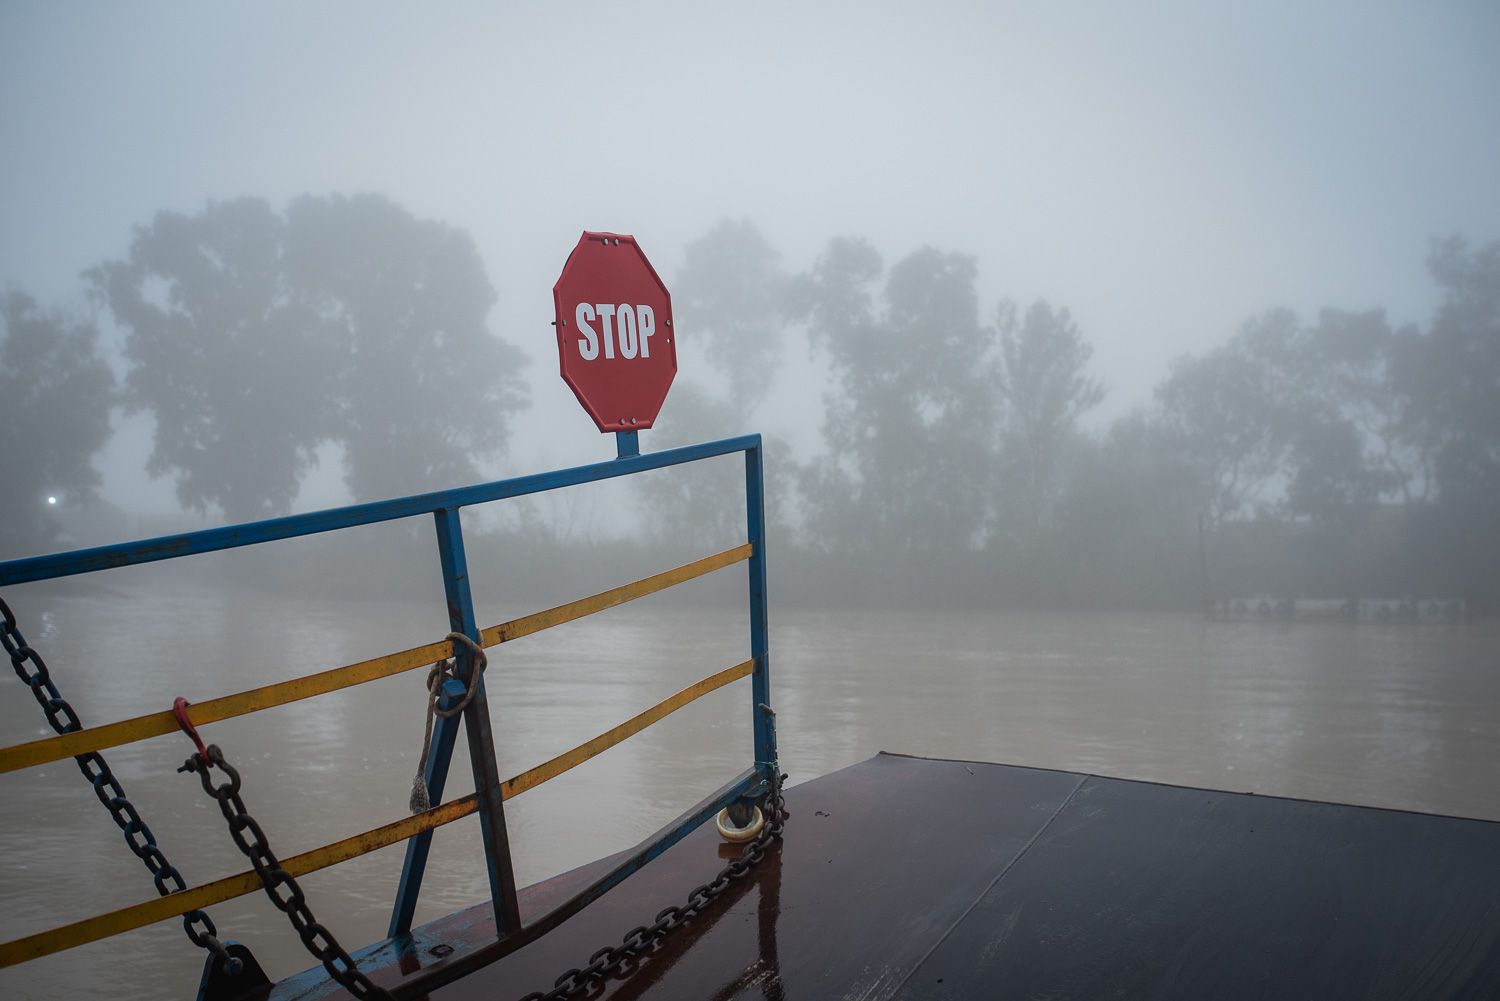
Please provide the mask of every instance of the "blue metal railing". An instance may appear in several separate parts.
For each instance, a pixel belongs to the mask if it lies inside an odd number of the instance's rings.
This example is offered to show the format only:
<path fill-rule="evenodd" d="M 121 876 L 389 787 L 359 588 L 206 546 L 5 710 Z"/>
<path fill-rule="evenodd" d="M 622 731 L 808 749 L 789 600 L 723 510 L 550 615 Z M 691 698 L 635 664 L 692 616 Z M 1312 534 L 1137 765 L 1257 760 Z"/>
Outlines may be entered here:
<path fill-rule="evenodd" d="M 498 941 L 402 982 L 402 997 L 423 993 L 502 956 L 551 929 L 667 849 L 722 808 L 757 795 L 771 783 L 778 767 L 770 704 L 763 454 L 761 436 L 749 435 L 641 454 L 636 431 L 617 433 L 617 459 L 465 487 L 218 528 L 0 563 L 0 587 L 255 545 L 423 515 L 434 516 L 450 629 L 479 642 L 459 513 L 463 507 L 546 492 L 735 453 L 745 454 L 746 532 L 752 550 L 748 570 L 754 760 L 750 768 L 662 830 L 578 894 L 526 926 L 521 924 L 484 677 L 475 675 L 469 649 L 455 643 L 454 657 L 462 689 L 452 683 L 448 696 L 473 688 L 473 698 L 460 716 L 436 719 L 425 776 L 433 803 L 440 802 L 461 718 L 464 724 L 475 785 Z M 409 933 L 427 861 L 432 831 L 410 837 L 388 931 L 392 939 Z"/>

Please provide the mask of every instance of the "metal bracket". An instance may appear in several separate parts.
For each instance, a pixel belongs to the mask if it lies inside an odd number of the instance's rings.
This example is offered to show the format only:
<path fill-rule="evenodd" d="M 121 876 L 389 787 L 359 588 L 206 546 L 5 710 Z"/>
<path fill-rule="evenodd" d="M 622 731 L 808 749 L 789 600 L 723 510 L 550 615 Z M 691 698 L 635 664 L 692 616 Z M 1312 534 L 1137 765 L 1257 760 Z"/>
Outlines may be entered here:
<path fill-rule="evenodd" d="M 241 962 L 241 970 L 236 974 L 227 973 L 221 958 L 211 953 L 205 963 L 197 995 L 197 1001 L 236 1001 L 249 995 L 262 996 L 265 988 L 271 987 L 271 982 L 249 948 L 241 943 L 233 940 L 229 940 L 224 943 L 227 953 Z"/>

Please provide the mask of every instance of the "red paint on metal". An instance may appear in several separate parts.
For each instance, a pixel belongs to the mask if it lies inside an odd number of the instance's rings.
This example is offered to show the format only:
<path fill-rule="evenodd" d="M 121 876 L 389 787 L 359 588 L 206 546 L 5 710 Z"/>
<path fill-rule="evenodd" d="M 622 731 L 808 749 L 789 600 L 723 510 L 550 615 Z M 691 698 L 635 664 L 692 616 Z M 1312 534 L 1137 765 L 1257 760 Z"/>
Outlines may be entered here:
<path fill-rule="evenodd" d="M 567 260 L 553 291 L 561 375 L 602 432 L 636 431 L 651 428 L 677 371 L 670 293 L 631 235 L 585 231 Z"/>
<path fill-rule="evenodd" d="M 182 731 L 192 739 L 197 748 L 197 755 L 201 763 L 207 763 L 208 759 L 206 747 L 197 730 L 187 713 L 187 708 L 190 703 L 183 697 L 179 696 L 174 699 L 172 711 Z"/>

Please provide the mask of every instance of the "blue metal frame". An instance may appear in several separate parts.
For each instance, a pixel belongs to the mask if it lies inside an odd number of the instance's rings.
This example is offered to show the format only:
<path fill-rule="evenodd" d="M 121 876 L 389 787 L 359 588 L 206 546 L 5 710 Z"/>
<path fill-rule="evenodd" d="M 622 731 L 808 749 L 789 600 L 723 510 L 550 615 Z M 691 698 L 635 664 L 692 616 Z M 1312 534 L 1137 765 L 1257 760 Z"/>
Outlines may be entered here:
<path fill-rule="evenodd" d="M 424 831 L 408 840 L 405 858 L 387 936 L 393 938 L 409 931 L 413 921 L 421 884 L 430 850 L 432 831 Z M 439 717 L 435 717 L 431 748 L 425 768 L 424 777 L 431 802 L 441 803 L 448 768 L 459 725 L 459 717 Z M 446 710 L 459 700 L 466 690 L 459 680 L 451 678 L 446 681 L 441 694 L 439 707 Z M 492 888 L 494 875 L 491 870 Z"/>
<path fill-rule="evenodd" d="M 250 523 L 0 563 L 0 587 L 248 546 L 422 515 L 434 516 L 450 629 L 478 640 L 460 520 L 463 507 L 603 480 L 739 452 L 744 452 L 748 541 L 753 545 L 748 567 L 754 749 L 754 766 L 667 826 L 581 892 L 528 925 L 521 924 L 483 676 L 476 678 L 468 649 L 455 649 L 459 681 L 447 681 L 441 697 L 447 705 L 473 686 L 474 696 L 460 717 L 437 719 L 425 774 L 432 802 L 440 803 L 461 717 L 468 742 L 498 935 L 497 942 L 409 978 L 398 987 L 398 996 L 415 997 L 536 939 L 656 857 L 720 809 L 761 793 L 779 767 L 770 702 L 763 452 L 760 434 L 749 435 L 641 454 L 637 432 L 617 433 L 617 456 L 614 460 L 448 490 Z M 429 853 L 431 831 L 410 838 L 388 930 L 391 938 L 409 933 Z"/>
<path fill-rule="evenodd" d="M 464 720 L 477 797 L 491 893 L 498 932 L 502 935 L 519 929 L 520 920 L 497 764 L 483 678 L 475 671 L 471 651 L 457 644 L 454 653 L 458 677 L 474 694 L 462 716 Z M 481 636 L 474 612 L 458 508 L 445 508 L 435 513 L 450 628 L 478 643 Z M 417 897 L 420 869 L 402 875 L 412 880 L 412 898 Z M 440 757 L 438 775 L 445 774 L 449 760 Z"/>
<path fill-rule="evenodd" d="M 752 678 L 754 748 L 756 767 L 763 779 L 769 781 L 779 767 L 771 702 L 769 667 L 769 634 L 767 600 L 767 573 L 765 543 L 764 480 L 762 448 L 757 434 L 755 446 L 745 450 L 747 536 L 753 548 L 748 567 L 751 653 L 754 663 Z"/>
<path fill-rule="evenodd" d="M 594 482 L 717 456 L 761 449 L 761 435 L 754 434 L 655 452 L 623 456 L 609 461 L 453 489 L 133 542 L 21 559 L 0 563 L 0 586 L 62 577 L 299 537 L 464 507 Z"/>

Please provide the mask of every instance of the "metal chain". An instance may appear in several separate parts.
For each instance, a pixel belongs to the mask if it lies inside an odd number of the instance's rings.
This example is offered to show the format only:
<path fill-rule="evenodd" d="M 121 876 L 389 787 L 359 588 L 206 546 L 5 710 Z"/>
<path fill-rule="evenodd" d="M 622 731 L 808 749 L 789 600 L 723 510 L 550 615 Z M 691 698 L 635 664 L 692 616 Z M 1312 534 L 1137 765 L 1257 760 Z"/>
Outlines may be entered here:
<path fill-rule="evenodd" d="M 179 771 L 197 773 L 206 793 L 217 801 L 235 844 L 250 861 L 273 905 L 286 915 L 308 951 L 319 960 L 332 978 L 355 998 L 393 1001 L 393 994 L 369 979 L 356 965 L 352 957 L 323 925 L 317 922 L 306 901 L 303 891 L 272 850 L 260 825 L 249 815 L 239 794 L 241 778 L 237 770 L 228 764 L 217 744 L 190 756 Z M 211 769 L 217 766 L 229 779 L 217 787 L 212 782 Z M 188 732 L 197 741 L 196 731 Z"/>
<path fill-rule="evenodd" d="M 96 795 L 123 833 L 127 847 L 147 866 L 159 895 L 166 896 L 186 889 L 186 883 L 178 869 L 169 862 L 157 844 L 155 836 L 128 798 L 103 757 L 96 751 L 74 757 L 82 774 L 91 784 Z M 0 644 L 9 656 L 18 677 L 27 684 L 53 730 L 60 735 L 83 729 L 78 713 L 61 695 L 42 656 L 25 642 L 12 609 L 0 598 Z M 215 924 L 204 911 L 196 909 L 183 914 L 183 928 L 191 942 L 218 957 L 226 972 L 235 975 L 242 969 L 242 961 L 228 952 L 218 938 Z"/>
<path fill-rule="evenodd" d="M 693 889 L 682 906 L 669 906 L 657 914 L 652 924 L 637 926 L 625 934 L 620 945 L 604 947 L 593 953 L 585 966 L 568 970 L 557 978 L 551 991 L 527 993 L 520 1001 L 563 1001 L 578 996 L 617 974 L 633 972 L 636 961 L 646 954 L 654 951 L 668 934 L 686 923 L 729 889 L 732 883 L 745 877 L 765 856 L 772 843 L 782 835 L 784 824 L 784 804 L 781 789 L 785 776 L 773 767 L 771 784 L 761 804 L 765 824 L 755 839 L 748 843 L 741 855 L 724 866 L 714 879 Z"/>

